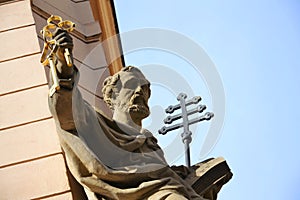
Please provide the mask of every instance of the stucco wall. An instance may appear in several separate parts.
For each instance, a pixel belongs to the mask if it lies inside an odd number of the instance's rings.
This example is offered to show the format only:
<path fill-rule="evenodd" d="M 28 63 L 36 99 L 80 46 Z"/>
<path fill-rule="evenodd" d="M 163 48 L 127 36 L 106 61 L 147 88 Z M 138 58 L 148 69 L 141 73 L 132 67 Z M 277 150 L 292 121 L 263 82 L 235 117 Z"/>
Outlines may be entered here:
<path fill-rule="evenodd" d="M 54 122 L 49 112 L 47 102 L 48 88 L 43 67 L 39 64 L 40 48 L 37 39 L 35 25 L 29 1 L 26 0 L 22 1 L 13 1 L 0 5 L 0 40 L 1 44 L 0 53 L 0 156 L 0 199 L 14 200 L 19 199 L 72 199 L 69 182 L 66 173 L 66 169 L 64 159 L 55 130 Z"/>
<path fill-rule="evenodd" d="M 18 1 L 8 1 L 0 6 L 0 40 L 1 44 L 0 53 L 0 200 L 35 199 L 63 200 L 74 199 L 73 195 L 76 188 L 72 179 L 68 180 L 68 173 L 55 129 L 54 121 L 49 111 L 47 102 L 48 88 L 44 67 L 39 63 L 42 41 L 38 37 L 37 33 L 46 23 L 46 18 L 32 11 L 30 0 L 22 0 Z M 93 105 L 101 109 L 108 110 L 104 105 L 100 88 L 101 82 L 109 73 L 106 66 L 105 57 L 101 44 L 101 38 L 92 42 L 85 42 L 74 36 L 74 51 L 75 63 L 80 70 L 81 74 L 80 88 L 85 99 Z M 90 34 L 90 30 L 85 30 Z"/>

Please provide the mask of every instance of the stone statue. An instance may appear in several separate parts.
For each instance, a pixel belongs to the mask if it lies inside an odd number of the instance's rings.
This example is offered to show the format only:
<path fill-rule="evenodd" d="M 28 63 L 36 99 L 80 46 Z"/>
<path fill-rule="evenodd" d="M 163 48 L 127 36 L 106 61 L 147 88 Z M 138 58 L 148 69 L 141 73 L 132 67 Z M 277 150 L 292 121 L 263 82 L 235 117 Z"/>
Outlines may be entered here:
<path fill-rule="evenodd" d="M 62 148 L 65 154 L 67 165 L 73 176 L 83 187 L 89 200 L 98 199 L 106 199 L 135 200 L 142 199 L 157 200 L 161 199 L 172 200 L 190 199 L 191 200 L 216 199 L 216 195 L 224 183 L 232 177 L 226 173 L 226 180 L 217 185 L 215 180 L 209 185 L 205 187 L 205 181 L 199 184 L 205 188 L 193 187 L 198 184 L 201 177 L 197 175 L 197 170 L 202 166 L 208 167 L 211 160 L 201 163 L 189 169 L 183 166 L 170 167 L 166 161 L 163 152 L 157 143 L 156 139 L 149 131 L 142 128 L 142 120 L 150 114 L 148 102 L 151 92 L 149 82 L 138 68 L 130 66 L 124 68 L 116 74 L 107 78 L 104 82 L 103 91 L 104 100 L 113 111 L 112 120 L 101 111 L 97 111 L 83 100 L 77 87 L 79 72 L 75 66 L 68 67 L 63 54 L 67 47 L 72 57 L 73 42 L 68 32 L 58 28 L 54 35 L 58 47 L 55 53 L 56 69 L 60 88 L 49 99 L 49 106 L 56 123 Z M 53 78 L 49 78 L 49 85 L 53 84 Z M 214 167 L 212 162 L 210 165 Z"/>

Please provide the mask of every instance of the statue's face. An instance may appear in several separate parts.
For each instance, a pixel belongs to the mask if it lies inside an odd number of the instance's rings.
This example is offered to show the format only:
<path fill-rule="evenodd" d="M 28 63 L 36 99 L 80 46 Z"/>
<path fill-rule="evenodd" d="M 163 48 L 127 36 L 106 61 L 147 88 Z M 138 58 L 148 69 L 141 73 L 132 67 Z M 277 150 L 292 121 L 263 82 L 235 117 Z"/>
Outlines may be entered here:
<path fill-rule="evenodd" d="M 144 76 L 144 75 L 137 71 L 131 72 L 120 72 L 120 78 L 117 83 L 118 91 L 119 91 L 117 95 L 116 93 L 115 106 L 119 106 L 125 112 L 129 112 L 133 121 L 138 120 L 146 118 L 150 113 L 148 105 L 148 100 L 150 96 L 150 84 L 148 80 Z"/>

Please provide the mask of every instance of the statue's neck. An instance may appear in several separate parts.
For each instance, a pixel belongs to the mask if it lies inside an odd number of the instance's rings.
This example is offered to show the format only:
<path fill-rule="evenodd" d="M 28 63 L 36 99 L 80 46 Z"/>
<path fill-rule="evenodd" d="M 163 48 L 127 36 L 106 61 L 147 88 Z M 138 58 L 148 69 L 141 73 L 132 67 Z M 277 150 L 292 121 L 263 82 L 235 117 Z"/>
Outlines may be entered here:
<path fill-rule="evenodd" d="M 134 121 L 128 112 L 125 111 L 120 109 L 116 109 L 115 111 L 114 109 L 113 117 L 112 117 L 115 122 L 120 123 L 126 125 L 135 129 L 140 132 L 141 128 L 142 128 L 142 124 L 141 120 L 138 120 Z"/>

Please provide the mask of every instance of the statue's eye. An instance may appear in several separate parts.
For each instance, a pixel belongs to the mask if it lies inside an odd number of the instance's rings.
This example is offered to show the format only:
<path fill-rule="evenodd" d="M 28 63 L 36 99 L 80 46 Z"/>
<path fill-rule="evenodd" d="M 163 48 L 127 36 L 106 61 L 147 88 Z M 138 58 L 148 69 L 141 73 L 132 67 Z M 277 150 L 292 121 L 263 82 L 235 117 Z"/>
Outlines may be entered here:
<path fill-rule="evenodd" d="M 148 94 L 149 97 L 150 95 L 150 84 L 146 84 L 142 86 L 142 88 L 143 92 Z"/>
<path fill-rule="evenodd" d="M 131 89 L 135 89 L 138 85 L 136 80 L 135 79 L 131 79 L 127 81 L 126 81 L 123 86 L 124 88 Z"/>
<path fill-rule="evenodd" d="M 122 85 L 121 81 L 117 81 L 115 85 L 116 88 L 119 92 L 122 87 Z"/>

